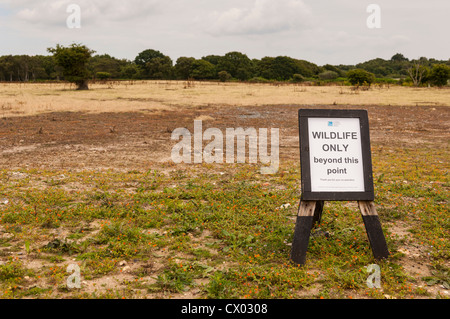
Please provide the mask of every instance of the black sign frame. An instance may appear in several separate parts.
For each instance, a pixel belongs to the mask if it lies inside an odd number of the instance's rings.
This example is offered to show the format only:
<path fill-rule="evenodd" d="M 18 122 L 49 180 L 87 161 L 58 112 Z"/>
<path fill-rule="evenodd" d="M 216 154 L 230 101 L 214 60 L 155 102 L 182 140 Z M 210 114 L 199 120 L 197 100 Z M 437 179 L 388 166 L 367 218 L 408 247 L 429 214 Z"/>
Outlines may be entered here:
<path fill-rule="evenodd" d="M 300 157 L 301 171 L 301 186 L 302 194 L 301 199 L 305 201 L 373 201 L 375 197 L 374 193 L 370 134 L 368 114 L 367 110 L 355 110 L 317 109 L 300 109 L 299 114 Z M 364 192 L 312 192 L 311 179 L 310 148 L 308 119 L 313 117 L 320 118 L 359 118 L 362 153 L 364 181 Z"/>

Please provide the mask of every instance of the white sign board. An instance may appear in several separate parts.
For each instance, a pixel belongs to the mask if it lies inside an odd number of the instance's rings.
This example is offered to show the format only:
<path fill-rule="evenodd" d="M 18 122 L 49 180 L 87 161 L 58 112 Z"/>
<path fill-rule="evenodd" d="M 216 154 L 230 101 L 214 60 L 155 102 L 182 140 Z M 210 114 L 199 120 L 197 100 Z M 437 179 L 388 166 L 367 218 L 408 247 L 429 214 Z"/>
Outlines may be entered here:
<path fill-rule="evenodd" d="M 310 160 L 311 188 L 311 192 L 364 192 L 365 190 L 361 135 L 360 118 L 326 118 L 310 117 L 308 121 Z"/>

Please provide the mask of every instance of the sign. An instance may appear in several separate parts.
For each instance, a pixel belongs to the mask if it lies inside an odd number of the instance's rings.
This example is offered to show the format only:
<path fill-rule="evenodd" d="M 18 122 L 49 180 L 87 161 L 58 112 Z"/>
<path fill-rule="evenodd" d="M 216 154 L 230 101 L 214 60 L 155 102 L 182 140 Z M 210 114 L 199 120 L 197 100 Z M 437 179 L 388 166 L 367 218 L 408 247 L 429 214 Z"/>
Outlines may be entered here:
<path fill-rule="evenodd" d="M 298 265 L 303 265 L 306 261 L 306 254 L 311 230 L 315 224 L 320 224 L 325 200 L 334 201 L 357 200 L 373 253 L 376 259 L 388 258 L 389 252 L 378 215 L 374 203 L 374 194 L 368 116 L 367 111 L 361 110 L 312 110 L 299 109 L 300 150 L 302 189 L 302 196 L 298 211 L 291 252 L 291 260 Z"/>
<path fill-rule="evenodd" d="M 367 111 L 361 110 L 310 110 L 300 109 L 299 114 L 300 148 L 302 181 L 302 200 L 374 200 L 373 182 L 368 119 Z"/>

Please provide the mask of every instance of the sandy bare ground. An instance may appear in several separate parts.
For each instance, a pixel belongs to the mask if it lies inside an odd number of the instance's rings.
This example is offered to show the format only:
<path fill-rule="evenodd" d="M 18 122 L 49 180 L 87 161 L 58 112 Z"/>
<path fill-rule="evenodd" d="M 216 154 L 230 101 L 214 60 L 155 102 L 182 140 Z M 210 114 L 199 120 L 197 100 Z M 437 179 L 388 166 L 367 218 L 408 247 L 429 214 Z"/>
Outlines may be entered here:
<path fill-rule="evenodd" d="M 306 107 L 297 105 L 253 106 L 226 106 L 216 105 L 207 107 L 186 107 L 173 110 L 155 110 L 144 112 L 93 113 L 75 112 L 62 112 L 0 119 L 0 164 L 2 168 L 89 169 L 105 168 L 126 169 L 140 168 L 147 169 L 159 166 L 162 162 L 171 162 L 171 151 L 176 142 L 171 140 L 171 133 L 174 129 L 186 127 L 193 133 L 194 119 L 203 119 L 203 130 L 212 127 L 221 129 L 224 133 L 226 128 L 250 127 L 259 128 L 280 128 L 280 161 L 299 160 L 298 139 L 298 109 Z M 372 146 L 383 145 L 389 147 L 414 147 L 420 144 L 426 144 L 432 147 L 447 147 L 450 135 L 450 108 L 442 106 L 339 106 L 338 108 L 365 109 L 369 111 Z M 316 108 L 337 108 L 333 104 L 313 107 Z"/>
<path fill-rule="evenodd" d="M 55 168 L 118 168 L 137 167 L 148 168 L 162 162 L 170 162 L 171 147 L 176 143 L 171 140 L 171 133 L 175 128 L 186 127 L 192 131 L 194 119 L 203 119 L 203 128 L 214 127 L 219 129 L 245 127 L 280 129 L 280 159 L 298 159 L 298 133 L 297 112 L 299 108 L 367 109 L 369 113 L 372 139 L 372 144 L 401 145 L 413 146 L 418 143 L 447 144 L 449 135 L 450 89 L 390 87 L 374 87 L 367 91 L 356 91 L 349 87 L 330 86 L 324 87 L 289 85 L 164 81 L 133 82 L 125 81 L 91 85 L 91 90 L 87 92 L 77 92 L 68 84 L 44 84 L 0 83 L 0 166 L 7 168 L 39 167 L 48 169 Z"/>

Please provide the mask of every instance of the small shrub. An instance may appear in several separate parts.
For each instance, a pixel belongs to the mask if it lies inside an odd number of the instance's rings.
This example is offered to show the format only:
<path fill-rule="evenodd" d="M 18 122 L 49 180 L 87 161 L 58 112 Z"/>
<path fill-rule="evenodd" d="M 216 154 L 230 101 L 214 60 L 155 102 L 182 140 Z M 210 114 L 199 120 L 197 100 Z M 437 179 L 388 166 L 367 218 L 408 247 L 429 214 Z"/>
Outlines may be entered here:
<path fill-rule="evenodd" d="M 10 258 L 8 262 L 2 265 L 0 265 L 0 282 L 17 281 L 22 279 L 27 273 L 27 271 L 23 266 L 22 262 L 13 258 Z"/>
<path fill-rule="evenodd" d="M 262 77 L 254 77 L 249 80 L 250 83 L 270 83 L 271 81 Z"/>
<path fill-rule="evenodd" d="M 300 74 L 294 74 L 291 81 L 294 83 L 300 83 L 305 81 L 305 78 Z"/>
<path fill-rule="evenodd" d="M 326 71 L 319 74 L 319 79 L 322 80 L 333 80 L 338 78 L 339 76 L 340 75 L 336 72 L 332 71 Z"/>
<path fill-rule="evenodd" d="M 231 79 L 231 74 L 230 74 L 226 71 L 221 71 L 218 73 L 219 79 L 222 82 L 226 82 Z"/>
<path fill-rule="evenodd" d="M 360 69 L 354 69 L 356 70 L 352 70 L 347 73 L 347 77 L 350 83 L 357 86 L 366 85 L 370 86 L 375 80 L 375 76 L 374 74 L 364 70 Z"/>

